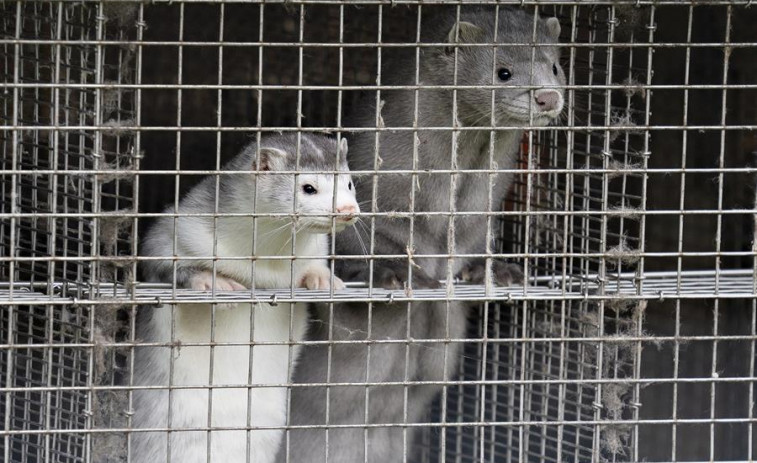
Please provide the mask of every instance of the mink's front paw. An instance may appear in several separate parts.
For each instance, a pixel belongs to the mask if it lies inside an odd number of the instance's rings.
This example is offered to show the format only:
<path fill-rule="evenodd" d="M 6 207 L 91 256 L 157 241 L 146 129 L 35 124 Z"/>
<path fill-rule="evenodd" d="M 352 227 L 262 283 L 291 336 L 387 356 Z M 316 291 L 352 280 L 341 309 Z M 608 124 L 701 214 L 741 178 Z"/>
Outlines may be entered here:
<path fill-rule="evenodd" d="M 189 279 L 190 288 L 194 290 L 205 291 L 212 291 L 215 286 L 215 291 L 239 291 L 248 290 L 244 286 L 235 280 L 221 275 L 216 272 L 215 279 L 212 272 L 203 270 L 191 275 Z M 214 305 L 220 309 L 232 309 L 237 305 L 233 303 L 225 303 L 215 302 Z"/>
<path fill-rule="evenodd" d="M 499 286 L 510 286 L 516 284 L 522 284 L 524 281 L 524 275 L 520 265 L 509 263 L 501 259 L 492 259 L 491 270 L 493 279 L 493 283 Z M 486 260 L 483 258 L 477 258 L 472 260 L 462 269 L 458 276 L 463 281 L 475 284 L 484 284 L 486 275 Z"/>
<path fill-rule="evenodd" d="M 406 260 L 382 260 L 374 260 L 372 279 L 374 287 L 380 288 L 405 290 L 408 282 L 408 265 Z M 336 270 L 345 280 L 350 281 L 367 283 L 371 279 L 370 266 L 366 261 L 336 261 Z M 414 267 L 412 273 L 412 289 L 424 289 L 428 288 L 435 289 L 441 286 L 438 280 L 433 278 L 420 268 Z"/>
<path fill-rule="evenodd" d="M 375 286 L 387 289 L 405 289 L 408 285 L 408 267 L 406 262 L 398 261 L 379 261 L 374 264 L 373 282 Z M 420 268 L 413 268 L 412 273 L 412 289 L 425 289 L 423 288 L 435 289 L 441 286 L 438 280 L 433 278 Z"/>
<path fill-rule="evenodd" d="M 238 291 L 247 289 L 243 285 L 232 279 L 216 273 L 214 280 L 212 272 L 203 270 L 203 271 L 198 272 L 190 277 L 190 285 L 191 289 L 203 291 L 211 291 L 214 287 L 214 282 L 215 280 L 215 291 Z"/>
<path fill-rule="evenodd" d="M 303 287 L 312 290 L 319 290 L 330 289 L 332 275 L 330 271 L 327 267 L 319 266 L 314 266 L 306 269 L 299 278 L 298 283 L 298 287 Z M 333 286 L 335 290 L 343 289 L 345 286 L 342 280 L 334 275 L 333 278 Z"/>

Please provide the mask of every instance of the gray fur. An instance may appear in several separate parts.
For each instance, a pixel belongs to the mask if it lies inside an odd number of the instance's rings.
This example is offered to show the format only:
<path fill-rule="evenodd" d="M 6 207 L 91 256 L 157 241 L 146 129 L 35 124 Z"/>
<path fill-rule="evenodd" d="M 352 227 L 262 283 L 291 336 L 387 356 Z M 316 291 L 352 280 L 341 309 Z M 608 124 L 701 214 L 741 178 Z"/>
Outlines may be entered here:
<path fill-rule="evenodd" d="M 506 170 L 515 167 L 522 131 L 506 127 L 529 125 L 529 110 L 534 112 L 533 125 L 547 125 L 557 114 L 537 118 L 538 108 L 512 101 L 528 89 L 511 89 L 510 85 L 539 85 L 559 90 L 566 80 L 560 67 L 555 24 L 539 19 L 536 38 L 539 43 L 555 43 L 554 47 L 535 48 L 535 61 L 531 65 L 532 47 L 498 47 L 497 67 L 510 68 L 513 78 L 496 91 L 495 122 L 501 128 L 490 141 L 490 129 L 458 132 L 457 159 L 453 161 L 453 136 L 451 131 L 430 131 L 422 127 L 451 127 L 454 120 L 452 90 L 419 90 L 417 170 L 489 168 L 489 144 L 493 145 L 492 164 Z M 370 346 L 370 368 L 367 345 L 305 346 L 295 378 L 296 383 L 343 382 L 443 381 L 452 377 L 461 353 L 461 343 L 417 343 L 377 344 Z M 469 306 L 461 303 L 421 303 L 372 306 L 369 336 L 369 307 L 364 304 L 336 304 L 332 310 L 320 306 L 310 337 L 316 340 L 456 339 L 465 336 Z M 442 388 L 435 386 L 377 386 L 331 387 L 327 421 L 325 387 L 292 388 L 291 425 L 419 423 L 427 419 L 431 403 Z M 358 428 L 328 430 L 328 461 L 325 430 L 290 430 L 287 448 L 280 453 L 279 462 L 304 463 L 393 463 L 412 459 L 417 437 L 414 427 Z M 413 239 L 414 254 L 480 253 L 486 250 L 486 218 L 482 215 L 459 217 L 453 223 L 454 236 L 448 236 L 448 217 L 416 218 Z M 413 133 L 392 131 L 380 134 L 379 162 L 375 157 L 375 133 L 358 134 L 351 141 L 350 167 L 353 171 L 377 168 L 383 171 L 413 168 Z M 498 210 L 513 180 L 513 174 L 495 175 L 491 205 L 488 200 L 488 174 L 457 174 L 456 211 Z M 490 85 L 498 79 L 492 70 L 493 48 L 460 48 L 458 52 L 458 85 Z M 450 211 L 450 174 L 418 173 L 414 211 Z M 434 280 L 444 280 L 466 269 L 466 274 L 483 274 L 470 268 L 476 261 L 455 257 L 449 270 L 447 259 L 415 258 L 413 286 L 433 286 Z M 375 192 L 380 212 L 410 210 L 411 176 L 380 174 Z M 409 220 L 377 217 L 375 233 L 375 254 L 406 254 L 410 242 Z M 453 84 L 454 46 L 446 50 L 422 48 L 419 80 L 423 84 Z M 465 126 L 490 126 L 491 89 L 457 91 L 459 123 Z M 384 91 L 382 116 L 385 127 L 413 127 L 414 91 Z M 520 10 L 500 8 L 498 42 L 532 42 L 533 15 Z M 493 7 L 462 9 L 459 39 L 492 41 L 495 17 Z M 385 287 L 405 283 L 409 262 L 374 261 L 374 283 Z M 415 84 L 415 51 L 385 67 L 383 74 L 389 84 Z M 423 41 L 442 42 L 454 32 L 455 16 L 436 17 L 423 26 Z M 368 279 L 366 261 L 340 261 L 336 272 L 346 281 Z M 337 236 L 337 252 L 342 255 L 360 255 L 363 251 L 352 231 Z M 363 204 L 371 203 L 374 177 L 365 176 L 357 180 L 358 199 Z M 375 96 L 357 122 L 366 127 L 376 127 Z M 521 278 L 514 269 L 509 273 L 497 265 L 496 282 L 503 283 Z M 554 77 L 552 65 L 556 63 L 559 73 Z"/>

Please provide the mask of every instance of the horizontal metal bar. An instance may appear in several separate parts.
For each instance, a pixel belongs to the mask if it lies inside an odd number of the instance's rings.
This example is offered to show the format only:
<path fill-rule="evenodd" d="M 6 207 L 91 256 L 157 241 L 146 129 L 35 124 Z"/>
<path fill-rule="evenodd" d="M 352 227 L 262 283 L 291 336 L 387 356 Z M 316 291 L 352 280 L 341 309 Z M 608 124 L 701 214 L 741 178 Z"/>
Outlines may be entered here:
<path fill-rule="evenodd" d="M 501 90 L 503 85 L 491 84 L 481 84 L 471 85 L 457 84 L 453 85 L 425 84 L 389 85 L 385 84 L 341 85 L 272 84 L 172 84 L 164 83 L 160 84 L 100 83 L 46 83 L 40 82 L 32 83 L 18 82 L 2 84 L 4 88 L 33 89 L 72 89 L 141 90 L 285 90 L 293 91 L 310 90 L 324 91 L 329 90 L 355 91 L 378 90 L 387 91 L 406 90 Z M 712 90 L 735 89 L 757 89 L 757 84 L 574 84 L 566 84 L 558 86 L 518 84 L 520 85 L 507 85 L 507 89 L 540 89 L 557 88 L 567 90 L 587 90 L 591 91 L 640 89 L 651 90 Z M 757 47 L 757 42 L 753 45 Z"/>
<path fill-rule="evenodd" d="M 63 256 L 18 256 L 0 257 L 0 262 L 91 262 L 134 263 L 149 261 L 193 262 L 198 261 L 243 261 L 251 263 L 258 261 L 283 261 L 325 259 L 333 259 L 345 261 L 354 260 L 378 260 L 418 258 L 431 259 L 478 258 L 498 258 L 521 259 L 552 258 L 604 258 L 609 260 L 633 257 L 724 257 L 755 256 L 757 251 L 640 251 L 631 249 L 627 251 L 587 252 L 537 252 L 518 252 L 495 254 L 429 254 L 415 253 L 411 255 L 407 254 L 338 255 L 330 254 L 325 255 L 281 256 L 231 256 L 227 257 L 211 256 Z"/>
<path fill-rule="evenodd" d="M 358 48 L 421 48 L 490 48 L 494 47 L 513 48 L 553 48 L 556 44 L 535 42 L 485 42 L 457 44 L 446 42 L 331 42 L 255 41 L 220 41 L 210 40 L 206 41 L 174 40 L 89 40 L 63 39 L 1 38 L 0 45 L 29 45 L 52 46 L 60 45 L 91 46 L 155 47 L 153 46 L 211 47 L 215 48 L 222 47 L 234 48 L 245 47 L 286 48 L 339 48 L 343 49 Z M 757 42 L 626 42 L 622 41 L 610 42 L 563 42 L 558 45 L 563 49 L 580 48 L 709 48 L 727 48 L 732 49 L 757 47 Z M 642 88 L 642 84 L 631 87 Z M 508 88 L 518 88 L 513 86 Z"/>
<path fill-rule="evenodd" d="M 255 261 L 284 261 L 321 259 L 352 260 L 368 260 L 421 258 L 428 259 L 483 258 L 501 258 L 520 259 L 547 258 L 604 258 L 610 260 L 629 257 L 733 257 L 757 255 L 757 251 L 753 250 L 747 251 L 640 251 L 631 249 L 627 251 L 587 252 L 547 252 L 520 252 L 489 254 L 433 254 L 415 253 L 411 255 L 407 254 L 335 255 L 337 254 L 292 256 L 140 256 L 91 255 L 85 256 L 10 256 L 0 257 L 0 262 L 93 262 L 134 263 L 148 261 L 180 261 L 184 262 L 203 261 L 245 261 L 251 263 Z"/>
<path fill-rule="evenodd" d="M 678 278 L 655 277 L 654 272 L 647 272 L 643 279 L 629 276 L 617 279 L 609 275 L 603 279 L 594 274 L 579 280 L 574 277 L 556 277 L 536 281 L 528 286 L 494 287 L 488 288 L 481 285 L 454 284 L 440 289 L 389 290 L 381 288 L 372 288 L 351 284 L 343 290 L 259 289 L 244 291 L 216 291 L 214 297 L 211 292 L 172 288 L 170 284 L 135 284 L 128 288 L 121 285 L 100 285 L 96 286 L 69 284 L 57 286 L 59 294 L 47 295 L 22 291 L 23 283 L 17 283 L 0 291 L 0 297 L 6 305 L 75 305 L 192 304 L 282 303 L 301 302 L 326 303 L 351 302 L 400 303 L 431 301 L 460 301 L 481 302 L 492 301 L 565 300 L 589 301 L 691 299 L 724 299 L 757 298 L 757 287 L 752 269 L 729 273 L 713 271 L 705 276 L 681 274 Z"/>
<path fill-rule="evenodd" d="M 522 5 L 545 6 L 551 5 L 560 6 L 609 6 L 618 5 L 641 6 L 695 6 L 702 5 L 748 7 L 752 5 L 755 0 L 348 0 L 348 5 L 369 6 L 385 5 L 389 6 L 404 5 L 445 5 L 449 6 L 484 5 Z M 126 3 L 153 5 L 168 4 L 230 4 L 237 3 L 275 5 L 345 5 L 345 0 L 125 0 Z M 100 4 L 103 0 L 50 0 L 54 3 L 93 4 Z"/>
<path fill-rule="evenodd" d="M 629 168 L 546 168 L 538 167 L 530 169 L 526 167 L 506 169 L 443 169 L 423 170 L 401 169 L 369 170 L 350 170 L 351 177 L 371 176 L 406 175 L 493 174 L 598 174 L 626 175 L 643 174 L 654 175 L 722 173 L 731 174 L 750 174 L 757 173 L 757 167 L 665 168 L 646 168 L 629 164 Z M 206 176 L 213 175 L 234 176 L 283 175 L 302 174 L 304 170 L 291 170 L 269 171 L 262 173 L 253 171 L 215 170 L 187 170 L 169 169 L 157 170 L 111 169 L 107 170 L 77 169 L 35 169 L 30 165 L 30 170 L 18 169 L 0 169 L 0 175 L 22 175 L 26 177 L 32 177 L 63 174 L 71 176 L 126 174 L 133 175 L 153 175 Z M 317 170 L 318 174 L 340 175 L 345 172 L 337 170 Z"/>
<path fill-rule="evenodd" d="M 692 216 L 697 215 L 731 215 L 754 214 L 756 209 L 698 209 L 676 210 L 645 210 L 629 208 L 612 208 L 603 210 L 541 210 L 519 211 L 515 210 L 505 211 L 461 211 L 449 212 L 445 211 L 413 212 L 362 212 L 356 216 L 361 218 L 382 217 L 393 219 L 416 217 L 520 217 L 543 216 L 569 217 L 604 216 L 612 217 L 619 216 L 655 216 L 678 215 Z M 339 217 L 337 213 L 310 214 L 298 213 L 183 213 L 169 212 L 139 213 L 122 211 L 117 213 L 106 212 L 96 213 L 83 212 L 78 214 L 74 213 L 32 212 L 26 213 L 0 213 L 0 219 L 17 218 L 76 218 L 80 219 L 91 218 L 112 218 L 126 219 L 130 218 L 187 217 L 195 217 L 220 218 L 225 217 L 272 218 Z"/>
<path fill-rule="evenodd" d="M 471 380 L 423 381 L 414 380 L 377 382 L 373 381 L 351 382 L 329 382 L 258 384 L 254 383 L 199 385 L 143 386 L 113 385 L 30 387 L 0 387 L 0 393 L 19 392 L 96 391 L 177 390 L 245 389 L 286 388 L 366 387 L 430 386 L 497 386 L 508 385 L 512 386 L 541 385 L 547 386 L 568 384 L 599 385 L 619 384 L 626 385 L 652 385 L 681 383 L 698 384 L 731 384 L 748 383 L 756 381 L 757 377 L 689 377 L 685 378 L 610 378 L 596 379 L 592 378 L 570 379 L 530 379 Z"/>
<path fill-rule="evenodd" d="M 715 270 L 710 269 L 673 271 L 662 271 L 646 272 L 643 276 L 633 272 L 607 273 L 606 278 L 612 278 L 617 281 L 631 282 L 645 280 L 651 283 L 655 281 L 665 283 L 672 279 L 678 283 L 716 280 L 720 278 L 727 277 L 735 279 L 752 277 L 756 270 L 748 269 L 721 269 Z M 566 285 L 576 285 L 586 281 L 597 281 L 601 278 L 596 274 L 588 274 L 583 277 L 572 275 L 563 276 L 557 275 L 547 275 L 531 277 L 527 280 L 534 285 L 542 284 L 553 285 L 558 284 L 564 280 Z M 55 282 L 51 285 L 46 282 L 20 282 L 10 283 L 0 281 L 0 290 L 7 290 L 12 287 L 31 288 L 47 288 L 51 286 L 61 288 L 68 286 L 80 286 L 90 289 L 95 286 L 87 283 Z M 143 282 L 138 285 L 144 289 L 164 289 L 171 288 L 171 284 L 165 283 Z M 95 287 L 105 290 L 115 290 L 122 286 L 107 282 L 98 282 Z M 360 288 L 366 285 L 361 282 L 344 282 L 348 288 Z"/>
<path fill-rule="evenodd" d="M 102 299 L 92 299 L 72 297 L 51 297 L 47 299 L 27 299 L 13 298 L 0 302 L 1 306 L 115 306 L 138 305 L 187 304 L 246 304 L 311 303 L 320 303 L 324 304 L 349 302 L 372 303 L 396 303 L 447 302 L 465 302 L 476 303 L 499 302 L 550 301 L 590 301 L 594 302 L 613 301 L 717 300 L 757 299 L 757 291 L 746 290 L 737 292 L 725 292 L 707 291 L 683 293 L 658 291 L 655 295 L 650 293 L 629 295 L 605 294 L 547 293 L 543 292 L 494 294 L 473 296 L 469 295 L 457 295 L 449 297 L 438 295 L 370 297 L 366 295 L 362 297 L 351 296 L 340 298 L 338 293 L 333 297 L 322 295 L 269 297 L 271 298 L 227 297 L 217 296 L 213 298 L 208 295 L 194 299 L 187 297 L 149 297 L 145 296 Z"/>
<path fill-rule="evenodd" d="M 166 131 L 189 132 L 237 132 L 244 131 L 257 133 L 286 132 L 319 133 L 330 132 L 353 133 L 410 132 L 441 131 L 445 132 L 490 131 L 507 131 L 522 130 L 536 132 L 561 131 L 578 132 L 617 131 L 628 131 L 632 132 L 647 131 L 698 131 L 715 130 L 722 131 L 745 130 L 757 130 L 757 125 L 733 124 L 728 125 L 720 124 L 711 125 L 622 125 L 562 126 L 558 125 L 546 126 L 523 125 L 517 126 L 477 126 L 473 127 L 465 126 L 454 127 L 448 126 L 414 128 L 405 126 L 393 127 L 337 127 L 331 126 L 317 127 L 285 127 L 274 126 L 268 127 L 246 126 L 143 126 L 125 125 L 116 127 L 100 125 L 57 126 L 45 125 L 24 126 L 20 125 L 0 125 L 0 130 L 6 130 L 25 131 L 29 130 L 40 131 L 102 131 L 118 133 Z"/>
<path fill-rule="evenodd" d="M 316 295 L 308 296 L 257 298 L 233 297 L 223 298 L 219 296 L 213 298 L 208 295 L 194 299 L 187 297 L 126 297 L 103 299 L 93 299 L 70 297 L 56 297 L 52 296 L 47 299 L 30 299 L 12 298 L 0 302 L 0 306 L 8 307 L 13 306 L 74 306 L 79 307 L 178 304 L 261 304 L 296 303 L 319 303 L 323 304 L 353 302 L 378 304 L 385 303 L 458 302 L 480 303 L 544 301 L 590 301 L 595 302 L 622 301 L 709 300 L 724 300 L 753 299 L 757 298 L 757 291 L 729 292 L 708 291 L 681 293 L 660 291 L 655 294 L 648 293 L 635 295 L 600 294 L 552 293 L 508 293 L 504 296 L 498 295 L 462 296 L 458 295 L 450 297 L 436 295 L 384 297 L 357 297 L 353 296 L 340 298 L 338 294 L 333 297 Z"/>
<path fill-rule="evenodd" d="M 56 429 L 6 430 L 0 431 L 0 436 L 39 435 L 52 434 L 69 434 L 76 435 L 126 433 L 159 433 L 226 431 L 235 430 L 239 431 L 254 430 L 273 430 L 277 429 L 294 430 L 303 429 L 307 430 L 362 429 L 411 428 L 428 428 L 439 429 L 444 428 L 514 426 L 518 427 L 523 426 L 533 427 L 537 426 L 550 427 L 577 425 L 584 426 L 602 426 L 679 424 L 736 424 L 757 423 L 757 418 L 728 417 L 730 418 L 686 418 L 664 419 L 612 419 L 594 420 L 590 419 L 582 420 L 538 420 L 484 421 L 409 423 L 404 422 L 379 424 L 370 423 L 362 424 L 329 424 L 270 426 L 210 426 L 135 428 L 127 427 L 113 427 L 98 429 Z"/>
<path fill-rule="evenodd" d="M 484 343 L 492 345 L 526 344 L 542 345 L 558 343 L 568 345 L 574 344 L 578 345 L 603 343 L 608 345 L 634 343 L 659 345 L 676 342 L 681 343 L 723 341 L 744 342 L 757 341 L 757 335 L 691 335 L 669 336 L 647 335 L 640 336 L 632 335 L 617 336 L 613 334 L 605 336 L 587 336 L 579 335 L 560 337 L 551 336 L 537 337 L 515 337 L 499 338 L 495 336 L 488 336 L 484 338 L 443 338 L 423 339 L 419 338 L 405 339 L 361 339 L 316 341 L 318 340 L 288 341 L 276 342 L 272 341 L 224 342 L 147 342 L 142 341 L 100 342 L 93 343 L 85 342 L 76 343 L 56 342 L 34 342 L 14 344 L 0 344 L 0 350 L 18 350 L 27 351 L 47 349 L 78 349 L 111 348 L 125 349 L 151 347 L 161 348 L 208 347 L 242 347 L 283 345 L 288 346 L 370 345 L 396 345 L 453 344 Z M 337 331 L 340 327 L 334 327 Z"/>

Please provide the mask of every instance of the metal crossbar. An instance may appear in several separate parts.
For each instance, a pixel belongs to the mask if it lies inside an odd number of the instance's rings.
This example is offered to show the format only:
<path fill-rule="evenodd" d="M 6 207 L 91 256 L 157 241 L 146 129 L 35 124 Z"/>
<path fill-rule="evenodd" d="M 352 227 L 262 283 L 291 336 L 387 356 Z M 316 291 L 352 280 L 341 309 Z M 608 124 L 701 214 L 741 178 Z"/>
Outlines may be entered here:
<path fill-rule="evenodd" d="M 740 299 L 756 297 L 754 274 L 749 270 L 723 270 L 717 274 L 713 271 L 651 272 L 640 278 L 635 272 L 617 275 L 602 284 L 600 275 L 592 274 L 566 278 L 546 276 L 533 278 L 528 286 L 492 287 L 460 283 L 447 288 L 406 290 L 391 290 L 380 288 L 368 288 L 365 283 L 347 283 L 347 288 L 339 290 L 275 289 L 255 289 L 251 291 L 218 291 L 214 292 L 172 288 L 168 283 L 138 283 L 129 287 L 111 283 L 100 283 L 95 286 L 70 283 L 52 285 L 53 295 L 47 295 L 35 290 L 35 286 L 49 289 L 45 286 L 28 282 L 16 282 L 12 285 L 0 283 L 0 296 L 10 304 L 25 305 L 88 305 L 143 304 L 154 305 L 179 303 L 184 304 L 277 303 L 303 302 L 320 303 L 347 301 L 386 303 L 422 301 L 502 301 L 509 302 L 537 300 L 642 300 L 695 299 L 716 295 L 720 299 Z"/>

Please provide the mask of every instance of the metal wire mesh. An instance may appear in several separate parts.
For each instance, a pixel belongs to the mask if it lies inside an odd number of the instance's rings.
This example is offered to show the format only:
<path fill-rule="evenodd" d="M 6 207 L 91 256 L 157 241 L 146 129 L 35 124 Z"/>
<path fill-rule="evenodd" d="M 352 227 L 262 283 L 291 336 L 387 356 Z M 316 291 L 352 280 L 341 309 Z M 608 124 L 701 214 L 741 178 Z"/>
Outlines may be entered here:
<path fill-rule="evenodd" d="M 755 449 L 753 388 L 757 334 L 754 229 L 755 83 L 757 79 L 757 42 L 752 27 L 757 17 L 750 1 L 500 1 L 560 19 L 567 110 L 549 128 L 525 127 L 512 192 L 486 212 L 440 211 L 462 217 L 488 214 L 494 224 L 490 255 L 510 257 L 525 269 L 529 284 L 504 288 L 451 282 L 438 289 L 388 290 L 353 281 L 340 291 L 275 288 L 206 292 L 144 281 L 137 269 L 151 258 L 138 255 L 148 226 L 204 177 L 212 176 L 260 132 L 326 132 L 350 140 L 362 131 L 413 131 L 412 125 L 356 127 L 348 122 L 377 94 L 434 88 L 426 83 L 394 83 L 390 58 L 406 49 L 418 54 L 441 44 L 420 40 L 422 20 L 444 9 L 458 13 L 474 6 L 447 2 L 385 1 L 344 2 L 322 0 L 254 3 L 177 1 L 168 3 L 52 1 L 4 2 L 0 46 L 4 91 L 0 94 L 3 156 L 0 244 L 0 372 L 0 415 L 5 425 L 0 445 L 6 462 L 135 462 L 134 393 L 146 387 L 134 382 L 135 351 L 157 345 L 173 352 L 211 345 L 207 342 L 150 343 L 137 335 L 138 318 L 162 305 L 224 304 L 360 303 L 376 311 L 386 304 L 477 302 L 464 336 L 441 339 L 351 339 L 343 343 L 379 350 L 395 344 L 448 351 L 448 345 L 463 345 L 453 377 L 434 381 L 442 389 L 423 421 L 357 424 L 402 429 L 405 460 L 417 462 L 752 461 Z M 340 386 L 412 388 L 423 381 L 406 378 L 391 384 L 348 380 Z M 292 445 L 299 429 L 339 429 L 339 422 L 288 426 L 282 445 Z M 298 388 L 327 386 L 289 382 L 287 398 Z M 465 258 L 453 251 L 426 258 Z M 465 173 L 454 168 L 437 172 L 448 177 Z M 191 387 L 171 382 L 171 394 Z M 382 214 L 366 212 L 364 224 Z M 409 251 L 397 258 L 424 258 Z M 318 346 L 312 338 L 295 344 Z M 247 422 L 248 437 L 258 429 Z M 451 125 L 438 131 L 466 130 Z M 414 221 L 424 213 L 410 209 Z"/>
<path fill-rule="evenodd" d="M 111 126 L 134 117 L 133 91 L 120 89 L 107 91 L 69 87 L 73 84 L 119 84 L 132 81 L 134 70 L 128 63 L 130 52 L 122 47 L 99 48 L 87 42 L 106 38 L 104 19 L 95 7 L 59 3 L 21 2 L 3 4 L 2 22 L 3 82 L 30 86 L 3 91 L 3 126 L 19 128 L 2 130 L 3 170 L 22 173 L 2 176 L 3 202 L 3 265 L 0 272 L 4 281 L 41 284 L 37 299 L 44 304 L 26 307 L 5 304 L 2 312 L 3 342 L 7 347 L 2 358 L 2 386 L 8 390 L 1 398 L 6 430 L 33 431 L 29 434 L 6 435 L 2 445 L 5 461 L 85 461 L 88 445 L 84 434 L 51 432 L 69 429 L 85 429 L 91 425 L 92 400 L 85 387 L 93 385 L 92 350 L 65 346 L 93 340 L 91 314 L 88 308 L 72 304 L 61 309 L 44 303 L 54 297 L 53 285 L 97 281 L 107 275 L 118 276 L 113 267 L 78 258 L 116 254 L 128 241 L 108 219 L 85 219 L 82 214 L 126 208 L 131 204 L 131 186 L 121 181 L 122 173 L 108 174 L 125 170 L 137 159 L 129 136 L 115 132 L 37 130 L 36 126 Z M 91 176 L 68 172 L 94 169 L 107 171 L 100 175 Z M 72 389 L 45 392 L 33 389 L 58 386 Z M 60 43 L 23 43 L 28 40 Z M 114 37 L 124 39 L 125 34 L 113 33 Z M 56 83 L 59 87 L 36 87 Z M 50 258 L 60 257 L 71 258 L 59 261 Z M 33 432 L 46 429 L 49 434 Z"/>

